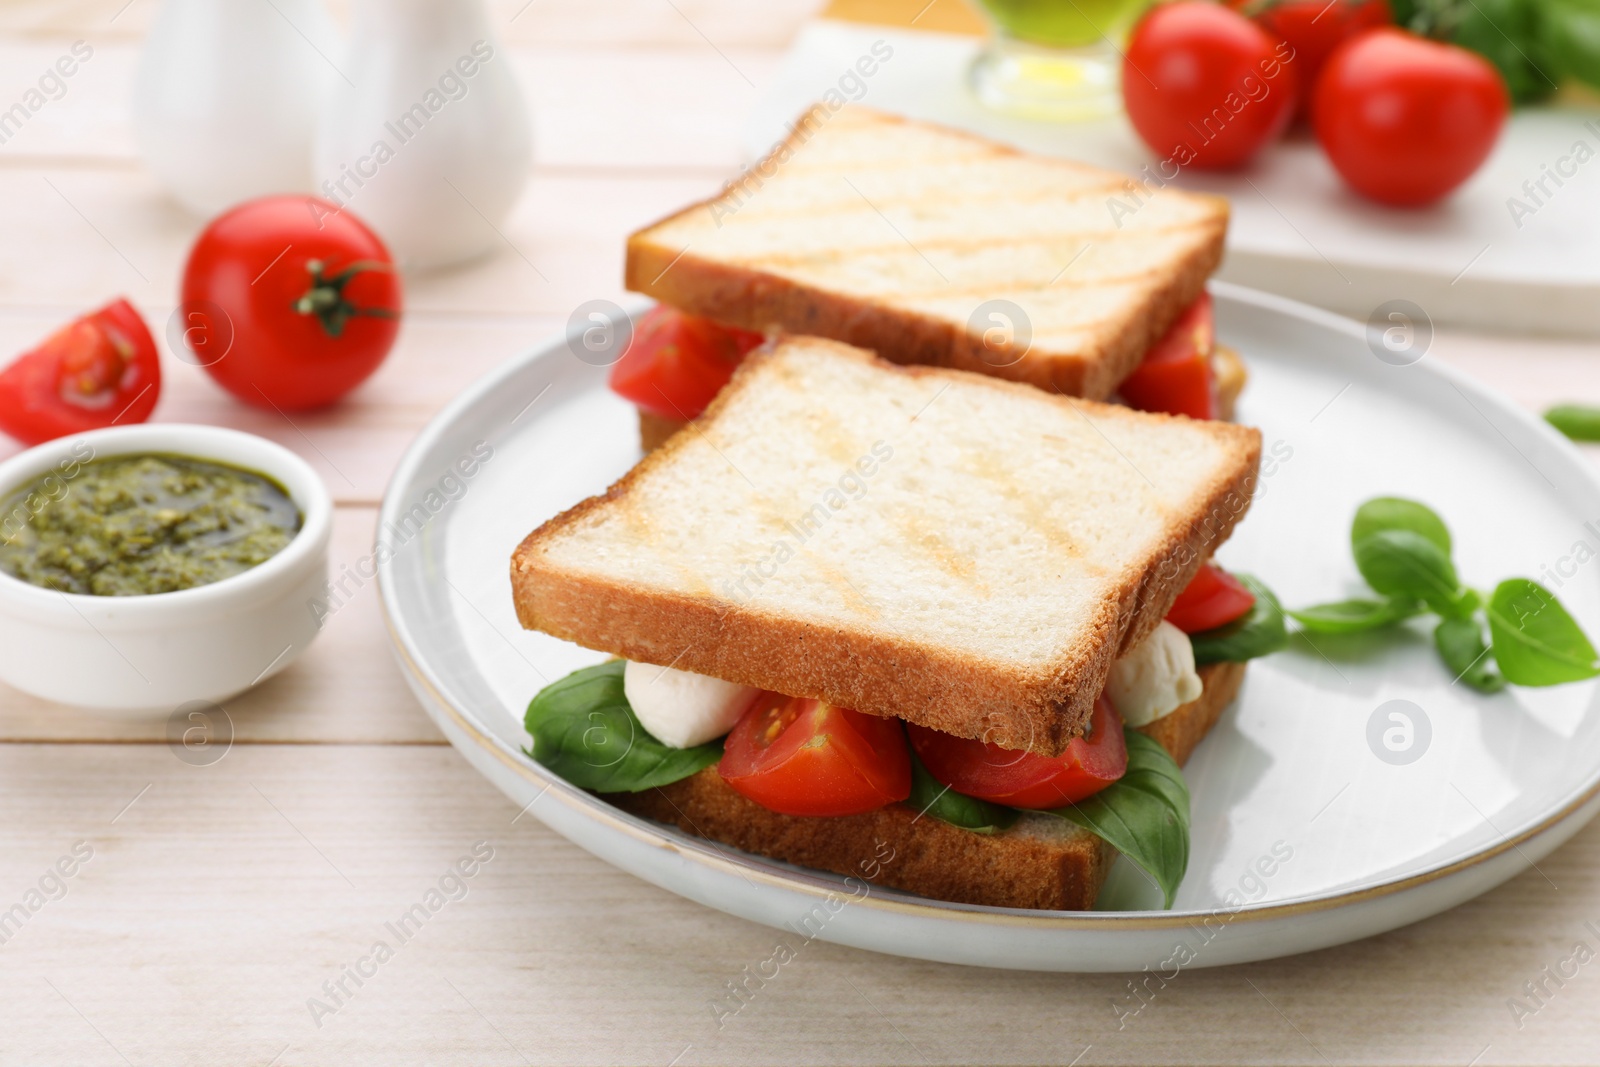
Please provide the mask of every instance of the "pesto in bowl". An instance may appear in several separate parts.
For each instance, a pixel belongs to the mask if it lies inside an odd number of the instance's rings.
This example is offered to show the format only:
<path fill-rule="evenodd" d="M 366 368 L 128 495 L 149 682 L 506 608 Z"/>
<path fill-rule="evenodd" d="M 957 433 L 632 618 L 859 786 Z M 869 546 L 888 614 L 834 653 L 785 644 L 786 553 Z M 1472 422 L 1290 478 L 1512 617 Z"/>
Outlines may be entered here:
<path fill-rule="evenodd" d="M 83 464 L 70 479 L 51 473 L 10 494 L 0 506 L 0 571 L 33 585 L 65 593 L 117 597 L 167 593 L 211 584 L 258 566 L 284 549 L 302 528 L 301 512 L 277 481 L 238 467 L 176 455 L 152 453 L 116 456 Z"/>

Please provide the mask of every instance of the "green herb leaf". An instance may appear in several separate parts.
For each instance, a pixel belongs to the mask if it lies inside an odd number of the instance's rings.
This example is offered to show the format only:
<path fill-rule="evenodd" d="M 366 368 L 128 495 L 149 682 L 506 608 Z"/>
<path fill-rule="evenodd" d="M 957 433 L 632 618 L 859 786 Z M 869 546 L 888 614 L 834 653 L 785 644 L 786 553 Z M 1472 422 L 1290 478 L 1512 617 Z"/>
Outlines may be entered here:
<path fill-rule="evenodd" d="M 1589 442 L 1600 441 L 1600 408 L 1578 405 L 1558 405 L 1546 411 L 1544 417 L 1551 425 L 1572 440 Z M 1596 15 L 1596 29 L 1600 32 L 1600 14 Z M 1595 43 L 1600 49 L 1600 39 Z"/>
<path fill-rule="evenodd" d="M 1600 675 L 1595 649 L 1577 624 L 1551 592 L 1530 579 L 1514 578 L 1499 583 L 1486 607 L 1494 655 L 1506 680 L 1518 685 L 1543 686 L 1586 679 Z"/>
<path fill-rule="evenodd" d="M 1255 603 L 1250 611 L 1239 619 L 1212 630 L 1190 635 L 1197 666 L 1226 661 L 1241 662 L 1282 650 L 1289 642 L 1282 609 L 1274 594 L 1262 583 L 1250 575 L 1235 573 L 1235 577 L 1255 595 Z"/>
<path fill-rule="evenodd" d="M 529 703 L 524 724 L 533 741 L 531 757 L 578 787 L 599 792 L 636 792 L 682 780 L 717 762 L 723 753 L 720 741 L 685 749 L 670 748 L 646 732 L 627 702 L 623 687 L 624 661 L 613 661 L 578 671 L 546 687 Z"/>
<path fill-rule="evenodd" d="M 1453 565 L 1448 555 L 1430 538 L 1410 529 L 1385 529 L 1367 535 L 1354 543 L 1355 562 L 1362 576 L 1373 589 L 1388 597 L 1420 599 L 1442 615 L 1459 616 L 1470 612 Z"/>
<path fill-rule="evenodd" d="M 935 779 L 913 752 L 911 756 L 912 786 L 910 795 L 905 803 L 922 814 L 974 832 L 983 833 L 995 833 L 1010 827 L 1019 816 L 1016 810 L 956 792 Z"/>
<path fill-rule="evenodd" d="M 1504 688 L 1505 680 L 1495 668 L 1495 662 L 1484 639 L 1481 624 L 1476 617 L 1448 618 L 1441 620 L 1434 632 L 1435 643 L 1441 657 L 1455 678 L 1480 691 L 1488 693 L 1496 692 Z"/>
<path fill-rule="evenodd" d="M 1600 0 L 1543 0 L 1539 4 L 1535 30 L 1547 56 L 1562 76 L 1583 81 L 1592 87 L 1600 87 Z"/>
<path fill-rule="evenodd" d="M 1159 742 L 1132 729 L 1124 729 L 1129 762 L 1123 778 L 1079 803 L 1051 812 L 1103 838 L 1154 878 L 1164 895 L 1164 906 L 1170 909 L 1188 865 L 1190 846 L 1190 796 L 1177 763 Z"/>
<path fill-rule="evenodd" d="M 1418 502 L 1398 497 L 1381 497 L 1369 500 L 1359 507 L 1352 522 L 1351 537 L 1352 548 L 1367 536 L 1387 530 L 1407 530 L 1420 535 L 1432 542 L 1448 557 L 1452 549 L 1451 535 L 1441 517 L 1431 509 Z"/>
<path fill-rule="evenodd" d="M 1345 634 L 1361 632 L 1384 627 L 1414 616 L 1422 612 L 1422 605 L 1412 598 L 1362 599 L 1358 598 L 1312 606 L 1286 612 L 1307 631 L 1326 634 Z"/>

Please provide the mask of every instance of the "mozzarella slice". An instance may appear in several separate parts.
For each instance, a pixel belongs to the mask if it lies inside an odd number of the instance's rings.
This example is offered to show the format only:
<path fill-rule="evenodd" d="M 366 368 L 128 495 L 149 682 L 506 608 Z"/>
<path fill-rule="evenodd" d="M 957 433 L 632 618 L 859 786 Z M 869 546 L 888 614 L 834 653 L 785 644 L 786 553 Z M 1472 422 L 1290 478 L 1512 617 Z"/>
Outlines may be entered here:
<path fill-rule="evenodd" d="M 1164 619 L 1145 640 L 1114 663 L 1106 689 L 1107 695 L 1127 725 L 1136 727 L 1147 725 L 1201 696 L 1203 684 L 1196 672 L 1192 645 L 1188 635 Z"/>
<path fill-rule="evenodd" d="M 760 690 L 699 674 L 630 661 L 624 668 L 624 692 L 631 707 L 645 729 L 659 741 L 673 748 L 688 748 L 710 741 L 727 733 L 750 706 Z"/>

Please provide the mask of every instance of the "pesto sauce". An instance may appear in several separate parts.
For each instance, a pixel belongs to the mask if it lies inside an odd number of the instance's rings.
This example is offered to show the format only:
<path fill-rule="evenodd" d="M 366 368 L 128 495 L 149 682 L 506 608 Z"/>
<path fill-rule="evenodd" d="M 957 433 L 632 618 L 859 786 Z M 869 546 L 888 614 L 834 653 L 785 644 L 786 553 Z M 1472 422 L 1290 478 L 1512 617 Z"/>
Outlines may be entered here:
<path fill-rule="evenodd" d="M 0 507 L 0 514 L 29 515 L 26 523 L 0 526 L 0 570 L 30 584 L 63 592 L 101 596 L 131 596 L 171 592 L 210 584 L 257 566 L 286 547 L 302 526 L 302 515 L 284 490 L 266 476 L 230 466 L 173 455 L 147 454 L 92 460 L 67 481 L 52 473 L 10 495 Z"/>

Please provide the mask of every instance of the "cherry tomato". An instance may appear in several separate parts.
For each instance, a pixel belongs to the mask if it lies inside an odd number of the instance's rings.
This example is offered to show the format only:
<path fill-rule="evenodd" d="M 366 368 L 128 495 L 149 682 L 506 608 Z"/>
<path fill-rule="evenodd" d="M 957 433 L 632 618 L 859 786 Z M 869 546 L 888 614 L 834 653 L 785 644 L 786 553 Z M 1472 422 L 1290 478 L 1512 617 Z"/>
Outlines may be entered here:
<path fill-rule="evenodd" d="M 1051 757 L 1007 749 L 982 741 L 960 738 L 908 723 L 907 730 L 913 749 L 934 778 L 960 793 L 1012 807 L 1038 809 L 1059 808 L 1090 796 L 1122 777 L 1127 767 L 1127 754 L 1120 715 L 1104 695 L 1096 701 L 1087 735 L 1073 740 L 1061 756 Z"/>
<path fill-rule="evenodd" d="M 0 429 L 29 446 L 63 436 L 109 426 L 143 422 L 150 416 L 160 396 L 161 376 L 157 346 L 140 315 L 125 299 L 120 299 L 59 329 L 37 347 L 22 355 L 0 373 Z"/>
<path fill-rule="evenodd" d="M 1217 418 L 1217 395 L 1211 360 L 1215 340 L 1212 300 L 1207 292 L 1184 312 L 1163 337 L 1153 345 L 1140 365 L 1119 387 L 1119 393 L 1128 406 L 1141 410 L 1181 414 L 1198 419 Z"/>
<path fill-rule="evenodd" d="M 1288 44 L 1293 51 L 1293 58 L 1285 61 L 1296 70 L 1297 81 L 1302 90 L 1296 114 L 1300 118 L 1309 118 L 1312 88 L 1329 55 L 1344 41 L 1368 29 L 1391 24 L 1393 19 L 1387 0 L 1286 0 L 1228 0 L 1229 6 L 1250 16 L 1270 34 Z"/>
<path fill-rule="evenodd" d="M 244 403 L 293 411 L 328 405 L 343 397 L 377 369 L 396 340 L 401 308 L 401 285 L 384 242 L 349 211 L 315 198 L 284 195 L 248 201 L 215 218 L 200 234 L 189 254 L 182 281 L 182 307 L 187 344 L 196 359 L 216 381 Z"/>
<path fill-rule="evenodd" d="M 1243 164 L 1284 131 L 1294 112 L 1300 89 L 1296 73 L 1286 61 L 1293 55 L 1288 46 L 1239 13 L 1205 0 L 1178 0 L 1155 5 L 1136 26 L 1126 52 L 1122 80 L 1125 106 L 1133 126 L 1150 149 L 1163 157 L 1163 175 L 1170 178 L 1177 173 L 1173 167 L 1228 168 Z"/>
<path fill-rule="evenodd" d="M 834 816 L 864 813 L 908 797 L 911 789 L 910 760 L 900 721 L 870 716 L 815 700 L 763 692 L 729 733 L 718 771 L 735 791 L 774 812 L 800 816 Z"/>
<path fill-rule="evenodd" d="M 1341 45 L 1328 60 L 1313 96 L 1312 115 L 1315 134 L 1336 170 L 1357 191 L 1377 201 L 1398 206 L 1421 205 L 1437 201 L 1466 181 L 1491 153 L 1505 122 L 1511 104 L 1503 78 L 1489 61 L 1465 49 L 1420 38 L 1396 29 L 1374 29 Z"/>
<path fill-rule="evenodd" d="M 658 305 L 641 317 L 627 351 L 613 367 L 609 379 L 612 390 L 648 412 L 667 419 L 686 420 L 699 416 L 725 384 L 748 352 L 764 342 L 763 334 L 722 325 L 703 317 L 689 315 L 665 305 Z"/>
<path fill-rule="evenodd" d="M 1180 594 L 1165 619 L 1189 635 L 1218 628 L 1248 613 L 1254 605 L 1255 596 L 1233 576 L 1211 564 L 1205 564 Z"/>

